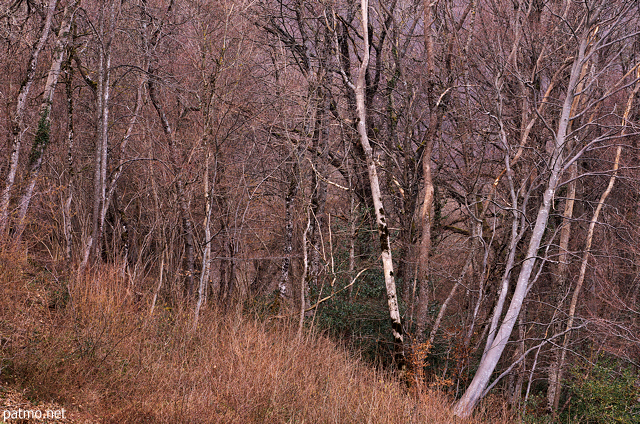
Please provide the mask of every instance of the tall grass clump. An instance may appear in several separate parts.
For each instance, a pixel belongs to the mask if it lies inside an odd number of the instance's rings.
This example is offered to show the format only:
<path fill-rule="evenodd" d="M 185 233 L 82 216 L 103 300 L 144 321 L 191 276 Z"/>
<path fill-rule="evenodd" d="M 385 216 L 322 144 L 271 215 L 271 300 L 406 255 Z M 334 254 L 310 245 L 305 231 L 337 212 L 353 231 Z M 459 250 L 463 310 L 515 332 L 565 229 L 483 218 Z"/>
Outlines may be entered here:
<path fill-rule="evenodd" d="M 106 423 L 455 423 L 449 411 L 447 398 L 427 389 L 409 396 L 403 384 L 383 371 L 375 370 L 328 338 L 311 333 L 298 337 L 295 326 L 285 322 L 252 319 L 235 313 L 230 315 L 211 309 L 205 311 L 196 330 L 192 330 L 189 309 L 179 310 L 158 304 L 150 317 L 150 298 L 134 296 L 129 285 L 114 268 L 103 267 L 82 281 L 64 280 L 45 269 L 27 262 L 3 257 L 0 272 L 0 293 L 4 300 L 0 313 L 2 381 L 21 387 L 33 398 L 52 399 Z"/>

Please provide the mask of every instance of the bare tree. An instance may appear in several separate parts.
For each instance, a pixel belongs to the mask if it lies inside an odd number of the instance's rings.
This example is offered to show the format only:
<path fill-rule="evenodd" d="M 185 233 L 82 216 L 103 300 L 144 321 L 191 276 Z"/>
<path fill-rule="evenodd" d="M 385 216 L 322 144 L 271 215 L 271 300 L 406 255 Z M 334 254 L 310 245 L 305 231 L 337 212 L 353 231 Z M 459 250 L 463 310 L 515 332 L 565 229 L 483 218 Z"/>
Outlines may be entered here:
<path fill-rule="evenodd" d="M 607 98 L 608 94 L 585 103 L 582 109 L 572 114 L 574 102 L 577 95 L 590 89 L 595 79 L 589 79 L 582 90 L 578 91 L 583 77 L 583 66 L 603 48 L 624 39 L 615 34 L 619 25 L 633 12 L 633 8 L 611 9 L 605 4 L 598 4 L 587 13 L 587 9 L 581 7 L 573 12 L 581 12 L 574 27 L 570 26 L 575 42 L 575 53 L 571 60 L 571 66 L 562 106 L 558 119 L 557 127 L 553 132 L 553 144 L 548 146 L 548 158 L 546 162 L 548 173 L 545 179 L 544 194 L 537 208 L 536 220 L 532 229 L 525 258 L 522 264 L 509 307 L 491 342 L 487 347 L 472 382 L 454 408 L 455 413 L 460 416 L 469 416 L 475 405 L 484 394 L 492 374 L 496 367 L 506 346 L 527 295 L 533 284 L 537 279 L 546 260 L 540 257 L 540 249 L 546 229 L 553 200 L 563 174 L 587 149 L 615 137 L 609 131 L 585 141 L 583 145 L 572 151 L 568 150 L 568 137 L 575 137 L 582 128 L 570 131 L 569 123 L 579 117 L 597 109 L 602 99 Z M 501 129 L 502 144 L 507 146 L 506 133 Z M 535 264 L 538 263 L 538 270 L 534 273 Z"/>
<path fill-rule="evenodd" d="M 12 141 L 11 154 L 9 164 L 9 168 L 0 200 L 0 237 L 5 237 L 5 232 L 9 226 L 10 202 L 12 190 L 18 169 L 20 152 L 24 134 L 26 130 L 24 121 L 25 117 L 25 111 L 30 90 L 33 83 L 40 54 L 45 45 L 50 33 L 53 18 L 57 3 L 57 0 L 53 0 L 48 3 L 46 16 L 43 22 L 39 39 L 32 49 L 25 77 L 18 93 L 16 108 L 13 117 L 12 130 Z"/>
<path fill-rule="evenodd" d="M 15 239 L 19 240 L 24 229 L 27 212 L 42 164 L 44 154 L 50 142 L 51 120 L 51 107 L 55 90 L 57 85 L 70 36 L 70 31 L 74 15 L 77 9 L 79 0 L 68 2 L 65 7 L 57 36 L 56 44 L 54 49 L 55 55 L 50 67 L 41 104 L 37 129 L 29 158 L 28 184 L 19 202 L 19 206 Z"/>
<path fill-rule="evenodd" d="M 392 326 L 392 331 L 395 341 L 402 347 L 403 341 L 403 332 L 397 297 L 388 225 L 385 214 L 376 165 L 373 154 L 373 150 L 369 142 L 367 130 L 367 122 L 365 74 L 369 63 L 369 58 L 368 7 L 368 0 L 361 0 L 361 14 L 363 37 L 363 56 L 359 68 L 355 85 L 349 82 L 355 93 L 358 122 L 357 126 L 361 144 L 365 154 L 373 202 L 380 241 L 381 256 L 389 310 Z M 346 78 L 344 70 L 342 75 Z"/>
<path fill-rule="evenodd" d="M 98 64 L 97 81 L 91 80 L 88 74 L 83 75 L 95 93 L 97 106 L 97 127 L 94 164 L 92 227 L 91 233 L 85 242 L 78 274 L 82 275 L 90 259 L 92 252 L 97 259 L 101 256 L 104 225 L 103 207 L 106 203 L 107 167 L 109 140 L 109 113 L 110 109 L 112 44 L 115 36 L 115 28 L 119 7 L 117 0 L 101 5 L 97 33 L 99 45 L 98 52 Z"/>

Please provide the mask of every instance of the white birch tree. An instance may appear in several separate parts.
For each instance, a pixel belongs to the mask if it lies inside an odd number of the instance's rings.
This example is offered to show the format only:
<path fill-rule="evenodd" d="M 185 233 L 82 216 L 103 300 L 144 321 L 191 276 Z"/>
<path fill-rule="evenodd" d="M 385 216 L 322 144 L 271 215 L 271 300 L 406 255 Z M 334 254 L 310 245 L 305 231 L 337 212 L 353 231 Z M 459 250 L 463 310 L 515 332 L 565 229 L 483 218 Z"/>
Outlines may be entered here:
<path fill-rule="evenodd" d="M 357 113 L 357 127 L 360 138 L 360 142 L 365 155 L 368 173 L 380 242 L 381 257 L 388 304 L 392 327 L 392 332 L 395 342 L 401 346 L 403 342 L 403 332 L 397 297 L 391 248 L 389 236 L 389 230 L 382 199 L 377 169 L 372 149 L 367 132 L 367 123 L 365 74 L 368 66 L 370 57 L 369 50 L 368 9 L 368 0 L 361 0 L 361 15 L 363 35 L 363 56 L 359 68 L 355 85 L 350 84 L 355 93 Z"/>

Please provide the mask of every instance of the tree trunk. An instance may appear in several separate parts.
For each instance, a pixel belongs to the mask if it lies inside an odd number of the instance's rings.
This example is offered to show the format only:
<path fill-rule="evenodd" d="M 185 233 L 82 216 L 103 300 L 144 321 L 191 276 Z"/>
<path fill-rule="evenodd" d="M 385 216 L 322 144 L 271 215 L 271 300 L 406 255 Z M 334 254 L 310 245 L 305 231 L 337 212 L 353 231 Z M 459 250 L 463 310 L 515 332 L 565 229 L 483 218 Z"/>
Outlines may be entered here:
<path fill-rule="evenodd" d="M 303 328 L 306 309 L 306 293 L 308 285 L 307 286 L 308 264 L 308 249 L 307 245 L 308 243 L 307 238 L 311 225 L 312 220 L 314 219 L 310 211 L 307 214 L 307 224 L 303 233 L 302 241 L 303 257 L 303 272 L 301 277 L 299 290 L 300 290 L 299 320 L 298 325 L 298 331 L 297 336 L 299 340 L 301 336 Z"/>
<path fill-rule="evenodd" d="M 205 213 L 204 232 L 205 232 L 204 243 L 204 247 L 202 259 L 202 267 L 199 284 L 198 293 L 198 298 L 195 310 L 193 328 L 195 331 L 198 322 L 200 310 L 203 305 L 206 301 L 207 293 L 207 285 L 209 280 L 211 257 L 211 242 L 212 244 L 211 227 L 212 201 L 214 194 L 216 178 L 217 166 L 215 166 L 213 180 L 214 182 L 210 190 L 209 187 L 209 168 L 210 152 L 207 152 L 204 180 Z"/>
<path fill-rule="evenodd" d="M 542 201 L 539 207 L 536 220 L 529 243 L 526 256 L 521 268 L 509 307 L 490 348 L 486 349 L 485 354 L 471 383 L 460 400 L 454 406 L 454 413 L 461 417 L 469 417 L 477 403 L 481 398 L 500 359 L 508 341 L 521 309 L 529 288 L 529 282 L 534 266 L 537 261 L 537 254 L 547 225 L 549 214 L 564 164 L 564 151 L 570 116 L 571 108 L 583 63 L 588 42 L 588 38 L 585 33 L 580 41 L 577 58 L 574 60 L 559 122 L 554 145 L 549 162 L 551 167 Z"/>
<path fill-rule="evenodd" d="M 578 298 L 584 282 L 595 226 L 597 222 L 604 203 L 613 188 L 617 175 L 621 156 L 622 146 L 618 145 L 616 152 L 612 173 L 607 187 L 600 198 L 589 225 L 578 278 L 569 309 L 568 318 L 561 350 L 556 363 L 552 365 L 551 369 L 554 374 L 552 379 L 550 374 L 548 401 L 554 416 L 557 412 L 559 404 L 560 392 L 566 358 L 566 354 L 574 321 Z M 624 114 L 622 120 L 622 135 L 625 135 L 628 118 L 631 110 L 634 98 L 640 88 L 640 83 L 636 82 L 634 90 L 629 96 Z M 637 67 L 637 78 L 640 78 L 640 67 Z M 552 389 L 551 384 L 554 385 Z"/>
<path fill-rule="evenodd" d="M 291 256 L 293 248 L 293 233 L 294 229 L 293 218 L 294 201 L 298 190 L 298 180 L 297 176 L 298 170 L 297 155 L 294 155 L 293 162 L 289 175 L 289 185 L 285 199 L 285 237 L 283 251 L 283 259 L 281 267 L 281 274 L 278 288 L 279 290 L 280 301 L 286 303 L 291 296 L 290 272 L 291 264 Z"/>
<path fill-rule="evenodd" d="M 349 251 L 348 274 L 349 281 L 353 279 L 355 275 L 355 252 L 357 233 L 357 222 L 358 206 L 356 203 L 356 196 L 351 189 L 349 193 L 350 208 L 349 206 Z M 353 301 L 353 285 L 350 285 L 348 291 L 350 301 Z M 351 180 L 349 186 L 351 188 Z"/>
<path fill-rule="evenodd" d="M 365 155 L 379 236 L 385 283 L 393 337 L 398 346 L 402 348 L 403 340 L 403 330 L 398 305 L 393 268 L 393 264 L 389 236 L 389 231 L 385 216 L 376 165 L 373 158 L 373 150 L 369 142 L 367 131 L 367 126 L 365 98 L 365 75 L 369 60 L 368 10 L 368 0 L 361 0 L 364 47 L 363 59 L 359 69 L 358 76 L 354 90 L 356 98 L 356 104 L 358 119 L 357 124 L 361 145 Z"/>
<path fill-rule="evenodd" d="M 323 175 L 324 171 L 324 163 L 326 159 L 326 147 L 327 143 L 326 124 L 325 116 L 327 107 L 326 102 L 326 94 L 322 86 L 322 78 L 318 76 L 314 82 L 317 87 L 313 91 L 314 95 L 310 96 L 310 102 L 315 103 L 315 110 L 314 131 L 312 137 L 312 158 L 313 166 L 312 177 L 311 214 L 312 220 L 310 223 L 310 242 L 311 246 L 310 259 L 310 276 L 309 281 L 312 286 L 316 287 L 322 270 L 322 229 L 325 218 L 325 207 L 327 192 L 327 184 Z"/>
<path fill-rule="evenodd" d="M 150 65 L 148 82 L 149 92 L 149 96 L 161 122 L 164 132 L 168 139 L 173 158 L 173 169 L 176 176 L 176 184 L 180 211 L 185 239 L 185 244 L 187 259 L 187 278 L 186 293 L 189 300 L 192 300 L 194 296 L 194 274 L 195 270 L 194 261 L 194 241 L 192 225 L 189 215 L 189 211 L 186 196 L 184 182 L 181 175 L 179 154 L 175 138 L 175 134 L 171 127 L 157 96 L 155 70 Z"/>
<path fill-rule="evenodd" d="M 70 28 L 76 9 L 79 0 L 75 0 L 66 5 L 54 51 L 54 56 L 45 86 L 42 103 L 40 107 L 39 122 L 29 158 L 28 182 L 27 187 L 19 202 L 17 226 L 15 240 L 19 241 L 25 226 L 25 219 L 41 167 L 44 154 L 50 141 L 51 109 L 54 94 L 61 71 L 62 65 L 69 39 Z"/>
<path fill-rule="evenodd" d="M 518 410 L 522 395 L 522 388 L 524 380 L 524 374 L 526 370 L 526 359 L 522 359 L 514 368 L 509 375 L 509 402 L 514 410 Z M 513 362 L 518 361 L 525 354 L 526 348 L 525 342 L 526 332 L 527 303 L 525 302 L 518 320 L 518 341 L 513 353 Z"/>
<path fill-rule="evenodd" d="M 559 246 L 558 266 L 556 272 L 557 297 L 556 306 L 556 313 L 554 313 L 554 320 L 557 313 L 562 310 L 564 302 L 569 269 L 569 255 L 568 248 L 571 230 L 571 221 L 573 217 L 573 210 L 575 202 L 576 190 L 577 163 L 573 163 L 570 168 L 569 182 L 568 192 L 564 210 Z M 556 411 L 559 403 L 560 389 L 560 382 L 558 379 L 560 376 L 559 366 L 560 362 L 561 352 L 557 350 L 555 352 L 555 360 L 550 364 L 548 372 L 547 409 L 552 412 Z M 553 325 L 560 331 L 560 323 Z"/>
<path fill-rule="evenodd" d="M 429 127 L 425 136 L 424 147 L 422 154 L 422 173 L 424 189 L 424 198 L 420 215 L 422 229 L 416 267 L 416 276 L 418 288 L 418 295 L 416 313 L 416 326 L 419 339 L 423 338 L 428 314 L 429 296 L 429 268 L 433 219 L 432 213 L 434 206 L 434 188 L 431 161 L 435 138 L 442 121 L 443 113 L 436 97 L 435 52 L 432 27 L 434 18 L 434 10 L 435 4 L 425 0 L 423 4 L 424 38 L 426 61 L 426 72 L 427 100 L 429 108 Z"/>
<path fill-rule="evenodd" d="M 108 155 L 108 128 L 110 93 L 110 85 L 111 43 L 114 37 L 115 19 L 115 4 L 111 3 L 109 17 L 108 28 L 105 28 L 105 13 L 106 5 L 101 9 L 100 30 L 99 35 L 102 39 L 102 47 L 99 53 L 99 64 L 95 92 L 97 99 L 97 131 L 94 162 L 93 199 L 92 216 L 92 231 L 84 245 L 81 263 L 78 270 L 80 277 L 84 272 L 93 253 L 93 259 L 99 259 L 102 254 L 102 235 L 104 224 L 104 217 L 102 213 L 102 207 L 105 203 L 106 195 L 106 175 Z"/>
<path fill-rule="evenodd" d="M 23 136 L 26 130 L 24 123 L 24 115 L 28 97 L 34 78 L 38 62 L 39 56 L 49 36 L 53 17 L 58 0 L 51 0 L 48 5 L 47 12 L 42 28 L 40 37 L 33 48 L 24 80 L 20 88 L 17 99 L 16 109 L 11 128 L 12 134 L 12 140 L 11 153 L 9 163 L 9 169 L 6 179 L 4 188 L 0 197 L 0 239 L 5 238 L 5 233 L 9 227 L 9 212 L 11 193 L 15 180 L 19 163 L 19 158 L 22 141 Z"/>
<path fill-rule="evenodd" d="M 67 271 L 71 269 L 73 234 L 71 220 L 71 206 L 73 198 L 73 188 L 75 177 L 74 163 L 73 158 L 74 136 L 74 120 L 73 83 L 73 71 L 71 65 L 70 51 L 64 68 L 65 72 L 65 88 L 67 108 L 67 183 L 65 189 L 66 198 L 63 203 L 63 209 L 62 213 L 63 219 L 63 228 L 65 239 L 65 259 Z"/>

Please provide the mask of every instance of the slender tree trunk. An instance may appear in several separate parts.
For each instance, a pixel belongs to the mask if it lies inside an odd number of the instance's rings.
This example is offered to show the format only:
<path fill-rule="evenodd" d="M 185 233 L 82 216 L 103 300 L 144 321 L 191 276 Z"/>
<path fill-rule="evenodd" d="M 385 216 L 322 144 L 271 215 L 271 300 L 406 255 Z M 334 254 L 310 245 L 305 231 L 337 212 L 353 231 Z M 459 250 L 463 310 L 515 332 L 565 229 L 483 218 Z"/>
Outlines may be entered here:
<path fill-rule="evenodd" d="M 613 172 L 609 180 L 608 186 L 602 194 L 600 198 L 589 225 L 587 236 L 576 287 L 573 293 L 569 309 L 568 318 L 561 350 L 558 358 L 552 369 L 555 373 L 554 378 L 548 382 L 553 385 L 553 389 L 550 385 L 548 398 L 554 418 L 559 405 L 560 392 L 566 358 L 567 349 L 571 335 L 571 331 L 574 322 L 577 303 L 584 281 L 593 238 L 594 230 L 604 203 L 613 188 L 617 176 L 622 148 L 622 146 L 618 145 L 614 161 Z M 640 83 L 636 83 L 635 88 L 629 96 L 622 121 L 623 130 L 621 135 L 625 135 L 628 118 L 632 107 L 634 98 L 640 89 Z M 640 67 L 637 67 L 637 78 L 640 78 Z"/>
<path fill-rule="evenodd" d="M 291 295 L 290 273 L 291 263 L 291 256 L 293 248 L 293 229 L 294 231 L 293 216 L 294 202 L 298 189 L 298 180 L 297 176 L 298 170 L 297 155 L 294 155 L 293 161 L 289 176 L 289 185 L 285 199 L 285 236 L 283 252 L 283 259 L 281 267 L 281 274 L 279 282 L 279 294 L 281 302 L 287 302 Z"/>
<path fill-rule="evenodd" d="M 575 201 L 576 191 L 577 163 L 573 163 L 570 168 L 570 180 L 567 197 L 563 214 L 563 221 L 559 245 L 559 252 L 556 279 L 557 291 L 556 312 L 554 316 L 563 308 L 569 269 L 569 254 L 568 250 L 571 228 L 571 221 L 573 217 L 573 209 Z M 548 372 L 547 407 L 549 411 L 556 411 L 559 402 L 560 390 L 560 372 L 559 367 L 562 353 L 556 349 L 555 353 L 555 360 L 550 364 Z M 557 330 L 560 330 L 560 324 L 556 324 Z"/>
<path fill-rule="evenodd" d="M 317 77 L 314 83 L 317 87 L 313 91 L 315 94 L 311 96 L 311 100 L 315 105 L 315 116 L 314 131 L 312 137 L 312 148 L 313 152 L 312 157 L 313 165 L 312 182 L 313 186 L 311 198 L 311 209 L 312 219 L 310 229 L 310 242 L 312 248 L 310 254 L 310 277 L 309 282 L 314 287 L 318 285 L 318 280 L 322 270 L 322 229 L 325 218 L 325 207 L 327 192 L 327 183 L 323 177 L 324 167 L 324 163 L 326 159 L 326 149 L 327 139 L 325 118 L 327 105 L 326 104 L 326 94 L 322 85 L 322 77 Z"/>
<path fill-rule="evenodd" d="M 303 234 L 302 242 L 303 256 L 303 271 L 300 283 L 300 306 L 299 311 L 298 334 L 298 340 L 301 337 L 303 328 L 305 312 L 306 312 L 306 298 L 308 269 L 308 249 L 307 245 L 308 243 L 307 238 L 311 225 L 312 220 L 314 219 L 310 211 L 307 214 L 307 224 Z"/>
<path fill-rule="evenodd" d="M 71 219 L 71 206 L 73 199 L 73 188 L 75 177 L 73 154 L 74 142 L 74 120 L 73 83 L 73 70 L 71 66 L 71 58 L 69 54 L 65 68 L 65 88 L 67 107 L 67 183 L 65 189 L 66 197 L 63 204 L 63 228 L 65 239 L 65 262 L 69 271 L 71 267 L 72 253 L 73 235 Z"/>
<path fill-rule="evenodd" d="M 165 250 L 161 254 L 161 259 L 158 283 L 154 292 L 149 313 L 149 317 L 152 317 L 153 315 L 157 300 L 163 283 L 164 270 Z"/>
<path fill-rule="evenodd" d="M 67 4 L 60 26 L 54 52 L 54 57 L 48 75 L 44 90 L 43 98 L 40 110 L 38 126 L 29 158 L 28 182 L 27 187 L 19 202 L 17 226 L 15 240 L 19 241 L 25 226 L 25 221 L 27 212 L 42 164 L 44 154 L 50 142 L 51 108 L 55 91 L 61 71 L 63 61 L 68 44 L 71 25 L 79 0 L 75 0 Z"/>
<path fill-rule="evenodd" d="M 207 293 L 207 285 L 209 280 L 211 257 L 211 225 L 212 201 L 214 194 L 217 166 L 214 172 L 214 183 L 209 190 L 209 169 L 210 153 L 207 152 L 204 181 L 205 212 L 204 233 L 205 231 L 204 247 L 202 259 L 202 267 L 199 284 L 198 293 L 198 298 L 194 314 L 193 331 L 197 328 L 200 310 L 203 305 L 206 301 Z"/>
<path fill-rule="evenodd" d="M 423 12 L 425 45 L 427 67 L 426 72 L 429 109 L 429 127 L 422 156 L 422 172 L 424 188 L 424 197 L 420 217 L 422 229 L 417 264 L 416 278 L 419 291 L 417 300 L 416 317 L 416 324 L 419 341 L 423 338 L 428 314 L 429 298 L 429 265 L 431 246 L 431 230 L 433 223 L 432 215 L 434 198 L 434 189 L 431 165 L 431 158 L 436 131 L 441 120 L 441 113 L 439 113 L 435 98 L 435 55 L 432 31 L 433 13 L 433 6 L 429 1 L 425 0 Z"/>
<path fill-rule="evenodd" d="M 194 296 L 194 274 L 195 270 L 194 261 L 194 241 L 192 225 L 189 214 L 184 183 L 179 166 L 180 162 L 179 154 L 175 138 L 175 134 L 171 127 L 157 95 L 155 70 L 150 65 L 148 82 L 149 92 L 149 96 L 161 122 L 163 130 L 169 141 L 174 163 L 173 166 L 176 177 L 176 183 L 178 199 L 185 239 L 185 244 L 187 259 L 187 281 L 186 290 L 189 300 L 192 300 Z"/>
<path fill-rule="evenodd" d="M 223 281 L 225 284 L 224 294 L 225 298 L 224 307 L 228 309 L 232 304 L 234 294 L 234 290 L 236 290 L 236 276 L 237 270 L 235 257 L 238 252 L 236 246 L 236 241 L 228 235 L 228 239 L 225 244 L 225 247 L 228 259 L 226 259 L 227 265 L 226 280 Z M 229 227 L 227 227 L 227 234 L 229 234 Z"/>
<path fill-rule="evenodd" d="M 348 274 L 350 281 L 355 277 L 355 252 L 357 233 L 357 218 L 358 208 L 356 202 L 356 197 L 352 190 L 349 193 L 350 200 L 349 231 L 349 251 Z M 348 291 L 349 299 L 353 301 L 353 285 L 350 285 Z"/>
<path fill-rule="evenodd" d="M 564 163 L 564 151 L 570 116 L 571 108 L 583 63 L 588 42 L 588 36 L 583 36 L 580 42 L 577 56 L 574 61 L 572 68 L 552 153 L 550 159 L 550 173 L 542 201 L 539 207 L 537 216 L 525 258 L 522 265 L 509 307 L 491 346 L 482 359 L 471 383 L 460 400 L 454 406 L 454 413 L 459 416 L 464 417 L 470 416 L 475 406 L 482 396 L 486 388 L 510 337 L 528 291 L 530 278 L 537 259 L 537 252 L 539 248 L 544 234 L 556 188 L 559 182 Z"/>
<path fill-rule="evenodd" d="M 433 146 L 432 139 L 430 137 L 424 150 L 422 161 L 422 168 L 424 183 L 424 189 L 425 193 L 421 213 L 422 232 L 421 234 L 416 277 L 418 281 L 419 290 L 417 302 L 416 315 L 416 325 L 419 338 L 423 338 L 428 314 L 429 298 L 429 263 L 431 247 L 431 241 L 432 215 L 434 196 L 434 189 L 431 168 L 431 154 Z"/>
<path fill-rule="evenodd" d="M 112 2 L 107 13 L 107 5 L 104 5 L 101 12 L 100 25 L 101 48 L 99 54 L 99 62 L 95 93 L 97 97 L 97 133 L 94 160 L 93 200 L 92 215 L 92 231 L 85 243 L 82 256 L 82 260 L 78 270 L 78 275 L 83 275 L 92 254 L 94 259 L 99 259 L 102 255 L 102 235 L 104 224 L 104 217 L 102 213 L 102 207 L 105 203 L 106 195 L 106 175 L 109 143 L 108 134 L 109 104 L 110 100 L 111 46 L 115 31 L 116 7 L 114 2 Z"/>
<path fill-rule="evenodd" d="M 101 142 L 100 151 L 95 153 L 100 155 L 99 168 L 99 206 L 97 226 L 97 230 L 93 238 L 94 242 L 95 258 L 98 259 L 102 256 L 102 245 L 106 212 L 107 168 L 109 141 L 108 131 L 109 127 L 111 71 L 111 42 L 113 39 L 115 28 L 115 5 L 111 4 L 110 19 L 109 40 L 105 54 L 102 86 L 100 91 L 102 92 L 101 110 L 100 115 L 101 120 L 98 127 L 100 132 L 99 141 Z"/>
<path fill-rule="evenodd" d="M 379 236 L 387 298 L 392 327 L 392 333 L 395 341 L 401 348 L 403 344 L 403 330 L 398 305 L 393 268 L 393 264 L 389 236 L 389 231 L 382 200 L 376 165 L 373 158 L 373 150 L 369 142 L 367 131 L 367 118 L 365 101 L 366 97 L 365 75 L 369 60 L 368 9 L 368 0 L 361 0 L 364 47 L 363 59 L 359 69 L 357 81 L 354 88 L 358 120 L 357 124 L 361 145 L 365 155 Z"/>
<path fill-rule="evenodd" d="M 499 322 L 507 296 L 509 283 L 511 279 L 511 272 L 514 266 L 517 249 L 517 245 L 524 233 L 524 231 L 519 232 L 519 228 L 525 228 L 525 216 L 523 213 L 519 219 L 518 214 L 518 198 L 515 192 L 513 182 L 510 175 L 508 176 L 512 197 L 513 210 L 512 212 L 513 216 L 510 241 L 507 259 L 504 272 L 501 280 L 498 297 L 492 316 L 489 328 L 485 347 L 482 358 L 484 358 L 493 344 Z M 526 208 L 525 203 L 520 208 Z M 510 169 L 508 162 L 506 167 Z"/>
<path fill-rule="evenodd" d="M 513 408 L 517 410 L 522 397 L 522 389 L 526 367 L 526 359 L 522 359 L 514 368 L 509 376 L 509 402 Z M 517 361 L 524 355 L 526 347 L 525 343 L 526 331 L 526 323 L 525 325 L 527 310 L 527 303 L 525 302 L 518 320 L 518 341 L 513 353 L 513 362 Z"/>
<path fill-rule="evenodd" d="M 57 5 L 57 0 L 51 0 L 48 4 L 47 13 L 41 31 L 40 37 L 33 48 L 31 54 L 24 79 L 18 94 L 16 108 L 11 128 L 12 134 L 12 140 L 11 153 L 9 161 L 9 169 L 0 200 L 0 239 L 5 238 L 5 233 L 9 227 L 9 211 L 11 194 L 19 164 L 19 158 L 23 136 L 26 130 L 24 123 L 24 115 L 28 97 L 34 78 L 38 62 L 39 56 L 48 38 L 51 28 L 53 16 Z"/>
<path fill-rule="evenodd" d="M 555 384 L 554 390 L 555 394 L 553 406 L 554 417 L 558 407 L 560 391 L 560 386 L 563 376 L 567 349 L 570 338 L 570 331 L 573 326 L 578 298 L 584 282 L 595 226 L 598 220 L 599 215 L 606 199 L 612 190 L 617 174 L 622 147 L 620 144 L 617 148 L 613 171 L 606 189 L 601 196 L 595 211 L 590 222 L 578 278 L 575 289 L 573 293 L 569 309 L 568 318 L 561 350 L 560 357 L 557 364 L 557 376 L 554 382 Z"/>

